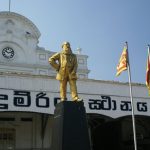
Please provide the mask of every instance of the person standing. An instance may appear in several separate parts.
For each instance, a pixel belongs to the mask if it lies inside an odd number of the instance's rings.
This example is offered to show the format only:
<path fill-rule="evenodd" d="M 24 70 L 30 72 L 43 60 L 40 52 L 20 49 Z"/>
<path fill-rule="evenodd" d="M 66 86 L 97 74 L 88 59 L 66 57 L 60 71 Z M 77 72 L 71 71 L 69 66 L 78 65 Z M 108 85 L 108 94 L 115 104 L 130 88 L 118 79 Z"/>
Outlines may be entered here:
<path fill-rule="evenodd" d="M 53 55 L 49 58 L 49 62 L 54 69 L 56 69 L 57 72 L 56 79 L 60 81 L 60 95 L 61 101 L 63 101 L 67 100 L 66 94 L 67 90 L 67 84 L 69 81 L 71 94 L 72 98 L 72 101 L 79 101 L 83 100 L 78 97 L 76 82 L 77 78 L 77 74 L 76 73 L 78 64 L 77 63 L 77 59 L 75 54 L 73 54 L 71 49 L 70 44 L 69 42 L 64 42 L 62 45 L 62 51 Z"/>

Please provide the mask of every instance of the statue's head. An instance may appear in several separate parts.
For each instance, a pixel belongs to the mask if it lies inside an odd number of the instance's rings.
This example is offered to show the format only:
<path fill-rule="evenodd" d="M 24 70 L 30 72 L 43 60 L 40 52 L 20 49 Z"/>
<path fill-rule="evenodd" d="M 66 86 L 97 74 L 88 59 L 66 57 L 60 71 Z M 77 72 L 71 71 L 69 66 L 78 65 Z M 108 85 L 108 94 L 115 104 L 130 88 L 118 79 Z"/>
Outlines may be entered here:
<path fill-rule="evenodd" d="M 63 42 L 62 46 L 63 52 L 67 54 L 72 53 L 71 49 L 70 44 L 69 42 Z"/>
<path fill-rule="evenodd" d="M 62 48 L 65 46 L 70 47 L 70 43 L 66 41 L 64 43 L 63 41 Z"/>

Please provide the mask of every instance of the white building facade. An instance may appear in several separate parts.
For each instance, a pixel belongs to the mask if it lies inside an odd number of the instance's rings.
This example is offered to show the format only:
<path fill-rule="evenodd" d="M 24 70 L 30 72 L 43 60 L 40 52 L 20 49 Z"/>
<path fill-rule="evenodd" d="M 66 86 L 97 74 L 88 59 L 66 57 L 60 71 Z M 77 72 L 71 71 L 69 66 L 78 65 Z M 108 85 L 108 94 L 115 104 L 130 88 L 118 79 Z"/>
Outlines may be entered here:
<path fill-rule="evenodd" d="M 55 78 L 56 73 L 48 63 L 48 59 L 53 53 L 56 53 L 38 46 L 38 41 L 41 34 L 37 27 L 27 18 L 19 14 L 11 12 L 0 12 L 0 149 L 27 150 L 51 150 L 52 126 L 53 117 L 55 106 L 60 100 L 59 95 L 59 83 Z M 131 106 L 129 94 L 129 88 L 127 83 L 122 83 L 110 81 L 104 81 L 88 79 L 88 75 L 89 71 L 87 65 L 88 56 L 77 53 L 78 65 L 78 71 L 77 73 L 79 78 L 77 84 L 79 96 L 83 98 L 87 114 L 89 129 L 89 133 L 91 140 L 91 150 L 97 150 L 97 140 L 98 136 L 95 132 L 103 129 L 103 125 L 108 123 L 117 122 L 115 127 L 119 124 L 120 125 L 118 133 L 122 138 L 117 137 L 118 141 L 121 143 L 118 149 L 129 150 L 133 148 L 132 139 L 133 135 L 131 121 Z M 137 128 L 138 146 L 142 149 L 147 150 L 150 146 L 150 100 L 145 85 L 139 84 L 133 84 L 133 90 L 134 104 Z M 67 93 L 67 98 L 71 100 L 69 87 Z M 107 149 L 102 146 L 101 150 Z"/>

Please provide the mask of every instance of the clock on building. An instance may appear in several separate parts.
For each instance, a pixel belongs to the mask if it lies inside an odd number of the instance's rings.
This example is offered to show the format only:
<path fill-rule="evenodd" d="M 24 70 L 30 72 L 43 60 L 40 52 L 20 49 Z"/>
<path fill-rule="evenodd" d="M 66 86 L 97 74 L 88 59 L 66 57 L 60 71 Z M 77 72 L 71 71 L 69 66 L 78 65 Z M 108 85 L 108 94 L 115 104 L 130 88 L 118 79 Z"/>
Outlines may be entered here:
<path fill-rule="evenodd" d="M 6 58 L 9 59 L 14 57 L 14 50 L 13 49 L 9 47 L 5 47 L 2 51 L 2 55 Z"/>

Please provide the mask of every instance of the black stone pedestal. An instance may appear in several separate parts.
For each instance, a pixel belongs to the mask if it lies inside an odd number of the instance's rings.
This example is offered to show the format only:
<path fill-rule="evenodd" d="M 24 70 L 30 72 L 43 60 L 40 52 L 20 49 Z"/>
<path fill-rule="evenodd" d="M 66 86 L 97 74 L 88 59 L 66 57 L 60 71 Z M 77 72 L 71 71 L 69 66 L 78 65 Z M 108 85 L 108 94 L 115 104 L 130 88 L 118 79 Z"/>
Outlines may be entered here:
<path fill-rule="evenodd" d="M 69 101 L 65 101 L 57 104 L 55 109 L 54 116 L 53 128 L 52 135 L 52 150 L 90 150 L 90 146 L 88 130 L 86 116 L 85 110 L 83 102 L 75 102 Z"/>

